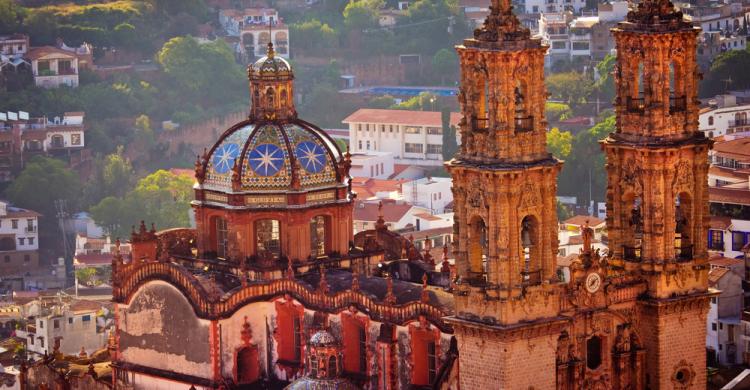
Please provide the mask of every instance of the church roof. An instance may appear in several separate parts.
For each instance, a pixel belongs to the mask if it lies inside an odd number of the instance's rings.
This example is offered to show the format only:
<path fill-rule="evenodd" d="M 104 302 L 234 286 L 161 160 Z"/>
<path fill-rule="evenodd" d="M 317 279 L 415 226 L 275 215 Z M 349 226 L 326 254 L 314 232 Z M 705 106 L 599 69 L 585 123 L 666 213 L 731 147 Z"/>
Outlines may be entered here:
<path fill-rule="evenodd" d="M 334 141 L 322 130 L 304 121 L 296 120 L 287 123 L 265 122 L 261 123 L 243 122 L 229 129 L 211 149 L 205 162 L 206 168 L 206 176 L 202 186 L 206 189 L 232 193 L 232 177 L 235 169 L 240 173 L 240 191 L 284 191 L 291 190 L 293 175 L 298 175 L 301 189 L 308 189 L 335 186 L 340 182 L 336 167 L 342 156 Z M 292 164 L 295 159 L 299 164 Z"/>

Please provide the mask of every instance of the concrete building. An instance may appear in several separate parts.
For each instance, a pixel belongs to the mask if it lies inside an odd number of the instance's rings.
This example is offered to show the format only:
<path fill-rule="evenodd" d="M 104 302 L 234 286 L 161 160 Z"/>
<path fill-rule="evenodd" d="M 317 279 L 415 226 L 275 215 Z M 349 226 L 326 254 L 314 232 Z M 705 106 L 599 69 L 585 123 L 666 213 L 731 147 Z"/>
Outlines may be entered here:
<path fill-rule="evenodd" d="M 358 201 L 355 203 L 353 216 L 353 225 L 355 234 L 364 231 L 374 229 L 379 218 L 382 214 L 386 226 L 391 230 L 397 231 L 407 229 L 415 229 L 417 223 L 418 215 L 431 215 L 430 211 L 425 208 L 412 205 L 402 201 L 384 200 L 379 202 L 366 202 Z"/>
<path fill-rule="evenodd" d="M 105 346 L 109 333 L 104 330 L 104 322 L 100 321 L 99 313 L 107 310 L 105 305 L 98 302 L 82 300 L 61 300 L 57 302 L 45 303 L 40 307 L 39 313 L 30 317 L 26 328 L 16 331 L 17 336 L 26 339 L 27 350 L 38 355 L 51 354 L 55 346 L 55 342 L 59 341 L 59 352 L 68 355 L 78 355 L 83 352 L 90 354 Z"/>
<path fill-rule="evenodd" d="M 26 162 L 36 155 L 43 155 L 64 158 L 72 165 L 84 161 L 91 157 L 86 149 L 84 120 L 85 114 L 81 112 L 67 112 L 61 117 L 48 118 L 44 117 L 31 118 L 25 112 L 15 113 L 0 113 L 0 181 L 9 181 L 24 167 Z"/>
<path fill-rule="evenodd" d="M 707 138 L 712 138 L 719 137 L 730 134 L 750 132 L 750 120 L 748 120 L 748 114 L 750 114 L 750 104 L 738 104 L 737 97 L 733 95 L 727 94 L 725 95 L 719 95 L 709 100 L 708 107 L 701 108 L 699 116 L 699 129 L 704 133 Z"/>
<path fill-rule="evenodd" d="M 79 63 L 76 55 L 68 51 L 51 46 L 45 46 L 43 47 L 34 47 L 27 53 L 27 57 L 31 62 L 35 85 L 44 88 L 56 88 L 60 86 L 77 87 L 79 84 Z"/>
<path fill-rule="evenodd" d="M 394 173 L 394 168 L 395 162 L 392 153 L 386 152 L 368 151 L 370 152 L 352 154 L 351 159 L 352 163 L 351 170 L 351 175 L 354 177 L 361 177 L 381 179 L 389 179 Z"/>
<path fill-rule="evenodd" d="M 452 179 L 444 177 L 427 177 L 419 179 L 403 182 L 402 187 L 403 199 L 409 203 L 427 209 L 433 214 L 445 213 L 445 207 L 453 201 L 453 194 L 451 190 L 452 184 Z"/>
<path fill-rule="evenodd" d="M 0 277 L 22 274 L 28 271 L 36 270 L 39 266 L 39 248 L 38 219 L 41 215 L 35 211 L 18 208 L 11 205 L 5 201 L 0 201 Z"/>
<path fill-rule="evenodd" d="M 709 285 L 722 292 L 718 295 L 711 298 L 709 311 L 707 316 L 706 335 L 707 359 L 715 364 L 730 365 L 741 363 L 744 352 L 744 345 L 739 341 L 742 333 L 741 318 L 743 311 L 743 300 L 742 279 L 741 275 L 725 267 L 712 265 L 709 275 Z"/>
<path fill-rule="evenodd" d="M 428 166 L 441 166 L 444 160 L 442 154 L 442 125 L 440 112 L 397 110 L 375 109 L 359 109 L 342 121 L 350 128 L 350 149 L 352 153 L 367 153 L 371 151 L 392 153 L 396 164 L 408 164 Z M 457 126 L 460 118 L 457 113 L 451 113 L 450 122 L 451 126 Z"/>
<path fill-rule="evenodd" d="M 272 42 L 277 54 L 288 59 L 290 54 L 289 47 L 289 30 L 280 17 L 277 10 L 270 8 L 246 8 L 244 9 L 223 9 L 219 11 L 219 22 L 228 36 L 240 38 L 240 44 L 235 49 L 248 61 L 252 61 L 266 54 L 268 43 Z"/>

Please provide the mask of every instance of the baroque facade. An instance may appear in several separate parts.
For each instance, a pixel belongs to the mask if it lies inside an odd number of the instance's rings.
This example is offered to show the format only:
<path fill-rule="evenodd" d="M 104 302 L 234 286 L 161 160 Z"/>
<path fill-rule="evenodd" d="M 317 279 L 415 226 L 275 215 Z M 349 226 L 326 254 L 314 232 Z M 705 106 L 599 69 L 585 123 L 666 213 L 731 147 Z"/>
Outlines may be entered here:
<path fill-rule="evenodd" d="M 554 210 L 555 183 L 560 164 L 545 151 L 544 90 L 542 74 L 544 47 L 538 38 L 532 38 L 513 15 L 508 1 L 498 0 L 483 27 L 458 47 L 462 69 L 461 105 L 464 117 L 461 127 L 463 144 L 457 157 L 446 164 L 454 179 L 458 284 L 455 289 L 455 314 L 445 320 L 453 326 L 458 345 L 461 387 L 473 388 L 596 389 L 705 389 L 705 320 L 710 296 L 705 238 L 707 230 L 707 153 L 711 143 L 698 130 L 696 39 L 698 32 L 667 0 L 641 1 L 613 31 L 617 47 L 617 130 L 601 143 L 607 158 L 607 224 L 610 234 L 610 251 L 605 255 L 591 249 L 592 229 L 584 230 L 584 250 L 572 267 L 571 282 L 561 283 L 553 271 L 557 243 Z"/>
<path fill-rule="evenodd" d="M 462 70 L 460 152 L 446 165 L 455 183 L 454 267 L 419 252 L 412 242 L 387 229 L 382 213 L 374 229 L 353 235 L 350 160 L 322 130 L 298 117 L 293 104 L 293 69 L 269 47 L 267 55 L 248 68 L 252 105 L 250 118 L 230 128 L 196 161 L 195 210 L 197 228 L 158 231 L 143 224 L 131 234 L 132 258 L 127 262 L 118 253 L 112 261 L 116 329 L 111 342 L 114 387 L 120 389 L 154 389 L 331 388 L 399 389 L 428 387 L 444 389 L 705 389 L 705 322 L 710 296 L 705 238 L 707 226 L 707 152 L 711 145 L 697 127 L 695 43 L 698 33 L 667 0 L 643 0 L 613 32 L 617 46 L 617 130 L 601 143 L 607 157 L 607 211 L 611 250 L 606 254 L 592 249 L 593 229 L 583 231 L 584 250 L 571 266 L 570 282 L 562 282 L 556 274 L 557 224 L 555 209 L 556 181 L 562 163 L 546 152 L 544 57 L 547 47 L 519 23 L 508 0 L 493 0 L 488 20 L 458 49 Z"/>

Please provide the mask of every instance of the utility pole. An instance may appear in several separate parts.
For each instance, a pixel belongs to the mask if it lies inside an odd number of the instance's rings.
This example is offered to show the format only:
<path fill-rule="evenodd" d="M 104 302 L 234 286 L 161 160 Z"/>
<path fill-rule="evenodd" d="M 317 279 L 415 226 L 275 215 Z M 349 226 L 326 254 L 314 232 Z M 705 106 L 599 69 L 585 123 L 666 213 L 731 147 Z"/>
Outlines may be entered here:
<path fill-rule="evenodd" d="M 66 200 L 62 199 L 56 199 L 54 203 L 56 211 L 56 217 L 57 217 L 60 230 L 60 234 L 62 235 L 63 251 L 63 257 L 65 261 L 66 267 L 66 277 L 72 270 L 70 267 L 71 263 L 69 262 L 70 250 L 71 246 L 69 242 L 65 221 L 68 215 L 66 209 Z"/>

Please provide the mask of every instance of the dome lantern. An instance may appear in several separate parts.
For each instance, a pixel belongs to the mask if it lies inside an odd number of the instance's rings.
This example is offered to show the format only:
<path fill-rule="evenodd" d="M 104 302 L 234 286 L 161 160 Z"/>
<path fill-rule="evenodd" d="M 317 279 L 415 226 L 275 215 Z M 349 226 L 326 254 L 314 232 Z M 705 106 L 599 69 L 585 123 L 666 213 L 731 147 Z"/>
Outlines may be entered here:
<path fill-rule="evenodd" d="M 256 120 L 284 120 L 293 119 L 297 116 L 294 104 L 293 83 L 294 77 L 291 65 L 283 58 L 275 55 L 273 44 L 269 42 L 266 55 L 248 67 L 248 75 L 250 86 L 251 105 L 250 110 L 250 118 Z"/>

